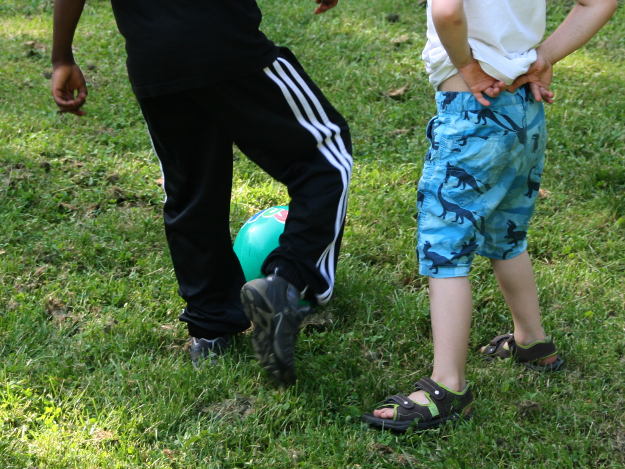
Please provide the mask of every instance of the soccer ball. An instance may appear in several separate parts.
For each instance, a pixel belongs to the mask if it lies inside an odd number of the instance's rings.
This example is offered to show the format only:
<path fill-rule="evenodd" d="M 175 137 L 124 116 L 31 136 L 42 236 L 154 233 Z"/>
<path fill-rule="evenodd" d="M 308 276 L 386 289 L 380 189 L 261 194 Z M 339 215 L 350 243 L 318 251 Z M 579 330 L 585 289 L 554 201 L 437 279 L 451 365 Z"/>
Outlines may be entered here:
<path fill-rule="evenodd" d="M 288 213 L 288 206 L 274 206 L 257 213 L 247 220 L 241 228 L 234 241 L 233 249 L 239 260 L 245 276 L 245 280 L 248 281 L 262 277 L 261 266 L 267 257 L 279 244 L 279 237 L 283 233 Z"/>

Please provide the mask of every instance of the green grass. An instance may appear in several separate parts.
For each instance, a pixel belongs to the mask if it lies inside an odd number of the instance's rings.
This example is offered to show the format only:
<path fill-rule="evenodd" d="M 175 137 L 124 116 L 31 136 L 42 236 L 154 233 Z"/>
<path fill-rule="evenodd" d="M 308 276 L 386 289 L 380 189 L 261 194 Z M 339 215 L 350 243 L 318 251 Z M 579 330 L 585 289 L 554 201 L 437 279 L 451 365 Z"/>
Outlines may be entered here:
<path fill-rule="evenodd" d="M 77 35 L 76 54 L 91 86 L 86 118 L 57 114 L 47 90 L 51 29 L 49 0 L 5 0 L 0 7 L 0 382 L 0 468 L 120 468 L 253 467 L 266 468 L 527 467 L 623 467 L 625 463 L 625 128 L 625 15 L 621 7 L 609 25 L 586 47 L 556 66 L 557 103 L 548 109 L 550 136 L 543 186 L 551 195 L 540 201 L 529 237 L 546 324 L 569 363 L 565 372 L 550 376 L 534 374 L 507 363 L 488 365 L 471 353 L 468 375 L 478 393 L 474 419 L 421 434 L 394 435 L 372 431 L 360 425 L 357 417 L 386 395 L 404 390 L 430 369 L 431 339 L 424 278 L 418 277 L 414 249 L 415 186 L 426 147 L 424 128 L 434 109 L 431 91 L 419 57 L 424 41 L 424 9 L 412 0 L 343 0 L 337 9 L 319 17 L 310 14 L 314 2 L 263 0 L 264 30 L 277 42 L 292 48 L 327 95 L 349 120 L 354 135 L 354 179 L 335 296 L 331 304 L 320 312 L 319 324 L 303 331 L 298 344 L 299 382 L 291 390 L 277 391 L 268 384 L 253 357 L 247 333 L 240 337 L 232 354 L 197 371 L 191 367 L 184 349 L 186 330 L 176 319 L 181 307 L 162 229 L 160 173 L 125 75 L 123 43 L 115 28 L 108 1 L 89 1 Z M 232 233 L 251 214 L 266 206 L 288 202 L 285 190 L 238 154 L 232 207 Z M 510 328 L 510 320 L 486 262 L 478 260 L 474 268 L 475 310 L 471 348 Z M 550 28 L 561 20 L 571 1 L 550 2 Z M 383 96 L 386 91 L 408 84 L 408 92 L 398 101 Z M 408 33 L 411 41 L 394 46 L 391 39 Z M 400 22 L 388 23 L 388 13 L 400 14 Z"/>

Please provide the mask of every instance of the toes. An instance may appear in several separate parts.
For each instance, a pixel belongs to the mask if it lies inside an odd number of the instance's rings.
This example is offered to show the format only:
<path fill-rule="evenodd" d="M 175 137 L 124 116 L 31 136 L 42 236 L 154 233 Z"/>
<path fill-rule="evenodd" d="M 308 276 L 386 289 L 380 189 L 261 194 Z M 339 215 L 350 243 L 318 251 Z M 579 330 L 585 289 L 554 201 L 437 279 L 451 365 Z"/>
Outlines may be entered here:
<path fill-rule="evenodd" d="M 378 418 L 389 419 L 393 418 L 393 409 L 383 408 L 385 409 L 377 409 L 373 411 L 373 415 Z"/>

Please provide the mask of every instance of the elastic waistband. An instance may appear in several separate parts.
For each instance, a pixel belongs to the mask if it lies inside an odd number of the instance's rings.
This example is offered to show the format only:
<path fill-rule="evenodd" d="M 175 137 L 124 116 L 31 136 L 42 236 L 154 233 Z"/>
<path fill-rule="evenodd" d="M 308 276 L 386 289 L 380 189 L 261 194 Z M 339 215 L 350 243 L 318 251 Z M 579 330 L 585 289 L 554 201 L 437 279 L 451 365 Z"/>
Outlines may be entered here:
<path fill-rule="evenodd" d="M 448 112 L 461 112 L 469 110 L 478 110 L 486 107 L 478 102 L 471 92 L 437 91 L 435 95 L 436 104 L 438 113 Z M 523 86 L 512 93 L 505 91 L 495 98 L 484 96 L 491 103 L 489 108 L 497 108 L 514 105 L 521 105 L 529 99 L 533 99 L 527 86 Z"/>

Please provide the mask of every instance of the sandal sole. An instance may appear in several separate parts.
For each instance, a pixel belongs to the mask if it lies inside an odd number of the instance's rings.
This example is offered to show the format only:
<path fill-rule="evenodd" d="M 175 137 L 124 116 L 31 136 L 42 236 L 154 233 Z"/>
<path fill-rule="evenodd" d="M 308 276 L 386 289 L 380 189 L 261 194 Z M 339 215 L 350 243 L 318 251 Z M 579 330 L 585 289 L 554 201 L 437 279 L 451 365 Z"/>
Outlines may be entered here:
<path fill-rule="evenodd" d="M 556 361 L 548 365 L 540 365 L 534 364 L 530 362 L 523 364 L 529 369 L 535 371 L 548 373 L 551 372 L 556 372 L 562 370 L 565 366 L 565 360 L 558 356 Z"/>
<path fill-rule="evenodd" d="M 400 422 L 376 417 L 371 414 L 366 414 L 362 416 L 362 420 L 373 427 L 382 430 L 390 430 L 394 432 L 401 433 L 411 430 L 418 432 L 438 427 L 447 422 L 458 420 L 467 420 L 471 418 L 473 414 L 461 415 L 456 413 L 449 416 L 435 419 L 429 421 L 416 423 L 413 421 L 408 421 Z"/>

